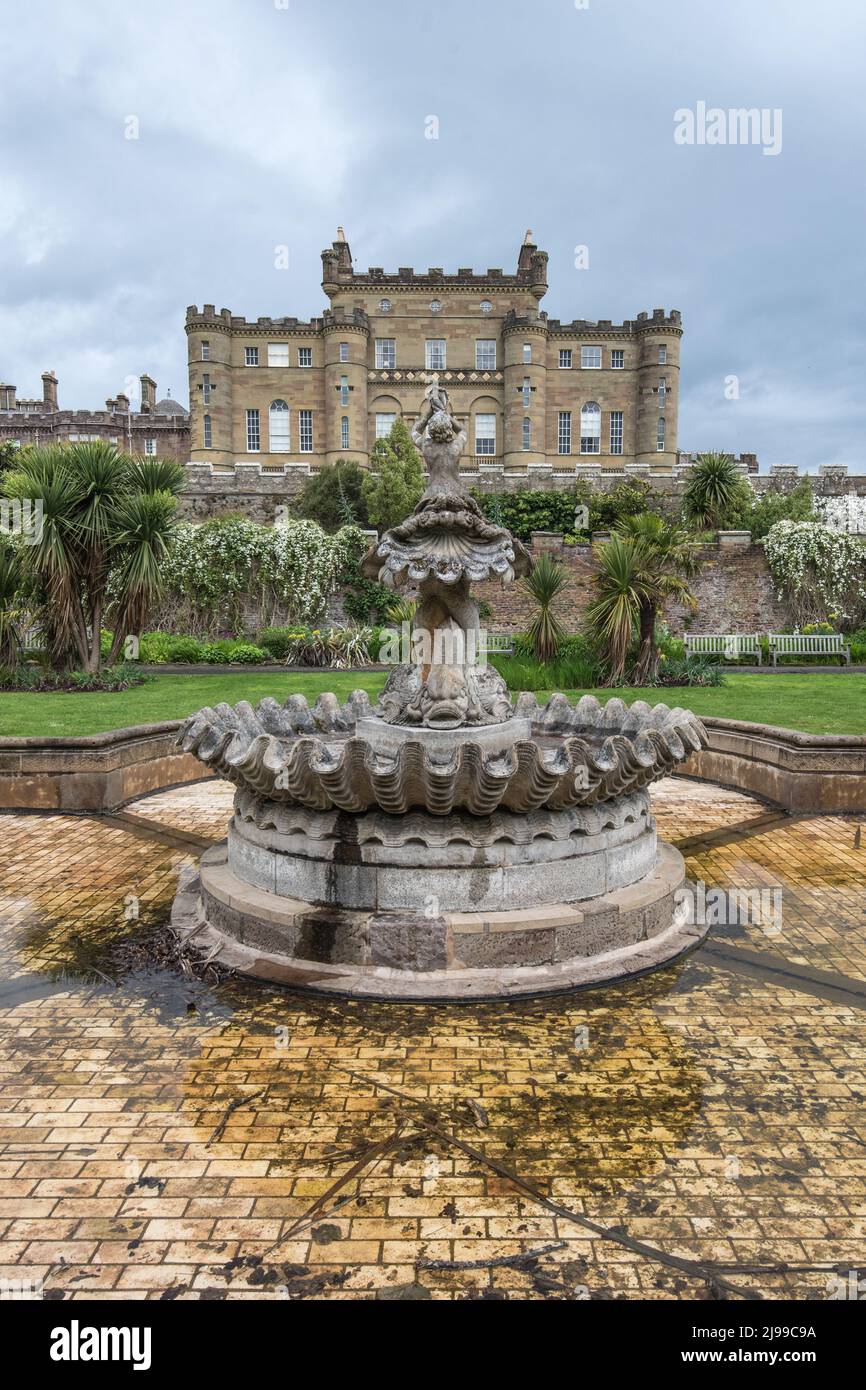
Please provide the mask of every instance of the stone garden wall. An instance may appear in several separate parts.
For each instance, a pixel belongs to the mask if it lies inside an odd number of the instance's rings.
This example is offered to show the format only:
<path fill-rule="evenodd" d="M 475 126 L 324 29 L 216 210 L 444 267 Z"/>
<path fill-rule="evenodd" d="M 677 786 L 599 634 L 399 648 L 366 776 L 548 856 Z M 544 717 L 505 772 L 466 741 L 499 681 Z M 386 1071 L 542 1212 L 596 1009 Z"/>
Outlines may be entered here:
<path fill-rule="evenodd" d="M 696 632 L 765 632 L 778 629 L 790 620 L 785 605 L 778 601 L 761 544 L 751 544 L 742 533 L 723 533 L 720 543 L 701 547 L 702 569 L 690 584 L 699 606 L 694 615 L 674 604 L 666 615 L 672 632 L 681 635 L 688 620 L 688 630 Z M 568 570 L 569 581 L 557 602 L 557 612 L 570 633 L 582 629 L 584 611 L 593 596 L 593 576 L 596 569 L 591 545 L 567 546 L 556 533 L 534 533 L 532 549 L 534 556 L 546 551 Z M 474 585 L 474 593 L 491 607 L 484 625 L 493 633 L 507 633 L 525 630 L 533 611 L 533 603 L 518 584 L 503 588 L 496 582 Z"/>

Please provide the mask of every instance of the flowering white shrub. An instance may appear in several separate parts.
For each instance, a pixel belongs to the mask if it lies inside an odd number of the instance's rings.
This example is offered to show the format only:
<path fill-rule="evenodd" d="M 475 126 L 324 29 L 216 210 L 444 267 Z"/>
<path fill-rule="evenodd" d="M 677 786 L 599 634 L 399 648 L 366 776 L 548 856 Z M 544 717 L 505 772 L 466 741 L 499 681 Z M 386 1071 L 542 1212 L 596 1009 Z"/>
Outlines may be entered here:
<path fill-rule="evenodd" d="M 198 526 L 187 523 L 178 525 L 164 572 L 165 585 L 159 610 L 169 617 L 173 628 L 192 632 L 241 631 L 245 612 L 255 609 L 262 627 L 278 621 L 311 625 L 323 616 L 342 570 L 365 550 L 365 540 L 358 527 L 346 527 L 330 536 L 313 520 L 292 519 L 272 527 L 241 518 L 215 519 Z"/>
<path fill-rule="evenodd" d="M 858 536 L 835 530 L 817 522 L 781 521 L 771 528 L 765 540 L 765 554 L 781 600 L 788 601 L 798 625 L 828 618 L 856 625 L 866 611 L 866 540 Z"/>
<path fill-rule="evenodd" d="M 832 530 L 854 535 L 866 536 L 866 497 L 852 494 L 816 499 L 815 506 L 821 520 L 825 526 Z"/>

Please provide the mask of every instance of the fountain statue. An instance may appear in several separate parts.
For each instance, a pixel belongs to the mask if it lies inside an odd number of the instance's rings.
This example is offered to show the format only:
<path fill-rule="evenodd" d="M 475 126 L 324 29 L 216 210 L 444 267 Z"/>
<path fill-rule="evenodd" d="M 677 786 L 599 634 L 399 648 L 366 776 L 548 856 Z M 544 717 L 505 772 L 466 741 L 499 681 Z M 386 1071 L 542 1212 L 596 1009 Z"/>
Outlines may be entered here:
<path fill-rule="evenodd" d="M 701 723 L 688 710 L 583 696 L 575 705 L 559 694 L 540 707 L 534 695 L 522 694 L 513 705 L 506 684 L 486 659 L 472 583 L 495 576 L 505 584 L 530 571 L 531 555 L 505 528 L 491 524 L 459 481 L 459 461 L 466 439 L 445 391 L 432 376 L 412 436 L 426 464 L 429 482 L 412 516 L 383 535 L 362 560 L 363 574 L 395 589 L 409 582 L 419 588 L 410 659 L 392 668 L 376 706 L 359 690 L 344 704 L 324 693 L 311 709 L 302 696 L 204 709 L 186 719 L 177 738 L 182 747 L 238 788 L 227 841 L 208 850 L 180 884 L 173 920 L 225 964 L 250 975 L 328 992 L 408 999 L 502 997 L 567 989 L 628 976 L 670 962 L 694 947 L 702 935 L 683 909 L 684 864 L 677 850 L 658 841 L 646 788 L 707 743 Z"/>

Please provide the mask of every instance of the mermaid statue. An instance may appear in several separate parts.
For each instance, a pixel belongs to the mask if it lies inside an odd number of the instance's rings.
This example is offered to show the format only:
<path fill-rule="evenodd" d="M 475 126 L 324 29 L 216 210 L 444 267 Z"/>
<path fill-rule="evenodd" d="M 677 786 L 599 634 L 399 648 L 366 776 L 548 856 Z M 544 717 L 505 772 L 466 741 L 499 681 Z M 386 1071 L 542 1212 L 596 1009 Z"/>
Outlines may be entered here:
<path fill-rule="evenodd" d="M 362 560 L 362 574 L 391 588 L 417 583 L 420 597 L 414 619 L 413 644 L 416 659 L 393 670 L 381 698 L 381 715 L 388 721 L 451 729 L 466 724 L 495 723 L 511 717 L 512 709 L 505 682 L 487 663 L 482 646 L 477 602 L 470 595 L 470 583 L 497 577 L 504 584 L 530 572 L 531 560 L 527 549 L 504 528 L 490 523 L 459 480 L 459 461 L 468 437 L 455 417 L 446 391 L 435 374 L 429 378 L 423 406 L 411 433 L 427 467 L 429 482 L 412 515 L 381 537 Z"/>

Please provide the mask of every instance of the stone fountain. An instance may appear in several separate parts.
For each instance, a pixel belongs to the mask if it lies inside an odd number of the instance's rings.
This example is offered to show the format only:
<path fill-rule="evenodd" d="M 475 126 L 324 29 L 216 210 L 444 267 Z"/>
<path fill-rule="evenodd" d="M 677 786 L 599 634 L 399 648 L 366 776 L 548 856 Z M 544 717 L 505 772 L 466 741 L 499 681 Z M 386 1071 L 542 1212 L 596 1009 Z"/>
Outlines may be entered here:
<path fill-rule="evenodd" d="M 554 991 L 626 977 L 670 962 L 697 945 L 702 934 L 677 907 L 685 869 L 678 850 L 657 840 L 647 788 L 707 743 L 702 725 L 689 710 L 584 697 L 575 704 L 556 694 L 543 706 L 524 693 L 513 706 L 505 682 L 485 661 L 471 582 L 498 576 L 504 584 L 530 571 L 530 556 L 505 528 L 490 524 L 459 482 L 459 461 L 466 439 L 435 376 L 412 434 L 428 468 L 429 484 L 410 518 L 384 535 L 363 559 L 364 574 L 394 588 L 411 581 L 419 591 L 410 659 L 394 667 L 375 708 L 360 690 L 343 705 L 326 693 L 310 708 L 303 696 L 203 709 L 184 722 L 177 742 L 238 789 L 227 841 L 208 850 L 181 882 L 172 920 L 224 965 L 254 976 L 331 993 L 406 999 L 491 998 Z"/>

